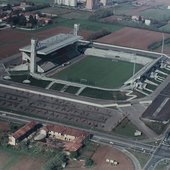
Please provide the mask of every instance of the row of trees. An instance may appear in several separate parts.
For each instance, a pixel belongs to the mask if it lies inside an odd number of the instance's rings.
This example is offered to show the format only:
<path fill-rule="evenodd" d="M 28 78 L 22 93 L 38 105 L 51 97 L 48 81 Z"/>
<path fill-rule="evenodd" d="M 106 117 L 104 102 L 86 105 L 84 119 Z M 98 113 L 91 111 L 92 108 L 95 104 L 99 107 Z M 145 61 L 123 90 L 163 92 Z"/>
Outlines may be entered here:
<path fill-rule="evenodd" d="M 94 21 L 98 21 L 99 19 L 107 17 L 113 15 L 113 11 L 109 9 L 100 9 L 96 11 L 91 15 L 89 16 L 89 20 Z"/>
<path fill-rule="evenodd" d="M 30 24 L 30 27 L 35 27 L 33 26 L 37 25 L 38 21 L 35 16 L 34 18 L 31 14 L 29 17 L 28 22 L 27 20 L 25 16 L 26 15 L 20 14 L 22 15 L 17 14 L 16 16 L 10 16 L 8 20 L 8 23 L 12 24 L 10 25 L 14 25 L 27 26 L 25 25 Z"/>

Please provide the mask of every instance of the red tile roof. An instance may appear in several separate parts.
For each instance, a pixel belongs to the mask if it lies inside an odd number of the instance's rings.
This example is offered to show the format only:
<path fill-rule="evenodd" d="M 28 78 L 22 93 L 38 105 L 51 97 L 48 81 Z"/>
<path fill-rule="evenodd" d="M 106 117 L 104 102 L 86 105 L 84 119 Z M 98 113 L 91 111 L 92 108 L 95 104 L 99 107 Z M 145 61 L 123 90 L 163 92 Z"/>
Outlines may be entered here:
<path fill-rule="evenodd" d="M 82 147 L 83 143 L 82 145 L 83 140 L 87 137 L 83 136 L 80 136 L 82 137 L 79 137 L 70 142 L 65 143 L 64 148 L 65 152 L 66 151 L 74 152 L 78 150 Z"/>
<path fill-rule="evenodd" d="M 81 136 L 85 136 L 85 137 L 89 136 L 89 133 L 86 132 L 81 130 L 71 128 L 59 125 L 48 125 L 46 126 L 49 131 L 57 132 L 60 133 L 76 137 L 76 138 Z"/>
<path fill-rule="evenodd" d="M 37 125 L 38 125 L 38 123 L 34 121 L 32 121 L 26 124 L 14 133 L 13 134 L 12 136 L 16 139 L 18 139 L 24 135 L 32 129 Z"/>

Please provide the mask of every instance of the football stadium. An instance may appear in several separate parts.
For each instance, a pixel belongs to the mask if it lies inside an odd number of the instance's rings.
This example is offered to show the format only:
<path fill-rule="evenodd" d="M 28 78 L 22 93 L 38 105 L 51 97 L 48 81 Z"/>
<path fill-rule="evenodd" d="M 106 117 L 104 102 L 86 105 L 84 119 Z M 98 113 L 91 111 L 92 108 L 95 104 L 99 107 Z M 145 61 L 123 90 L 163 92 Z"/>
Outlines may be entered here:
<path fill-rule="evenodd" d="M 31 40 L 31 44 L 20 49 L 22 56 L 22 63 L 19 65 L 8 69 L 8 75 L 4 76 L 4 79 L 11 81 L 15 81 L 19 83 L 36 86 L 49 90 L 52 90 L 77 96 L 86 97 L 95 99 L 123 101 L 124 100 L 131 100 L 150 95 L 166 78 L 170 73 L 170 64 L 167 56 L 163 54 L 123 47 L 82 40 L 81 36 L 77 35 L 79 25 L 75 24 L 74 29 L 74 33 L 64 34 L 59 34 L 40 41 L 33 39 Z"/>

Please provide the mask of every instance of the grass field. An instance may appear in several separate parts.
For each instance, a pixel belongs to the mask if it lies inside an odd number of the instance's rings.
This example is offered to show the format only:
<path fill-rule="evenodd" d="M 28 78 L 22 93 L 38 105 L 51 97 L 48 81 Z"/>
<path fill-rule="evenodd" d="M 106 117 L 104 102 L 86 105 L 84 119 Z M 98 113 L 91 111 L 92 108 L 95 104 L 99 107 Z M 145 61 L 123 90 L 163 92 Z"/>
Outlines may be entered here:
<path fill-rule="evenodd" d="M 134 136 L 135 131 L 138 130 L 135 125 L 131 123 L 131 121 L 127 118 L 126 118 L 122 120 L 112 131 L 113 134 L 117 134 L 122 136 L 126 136 L 127 137 L 136 139 L 137 140 L 146 138 L 144 137 L 146 136 L 142 134 L 141 136 Z"/>
<path fill-rule="evenodd" d="M 169 170 L 170 164 L 170 160 L 163 160 L 159 162 L 155 169 L 156 170 Z"/>
<path fill-rule="evenodd" d="M 142 168 L 143 168 L 149 159 L 150 159 L 151 155 L 149 154 L 144 153 L 135 151 L 136 150 L 129 150 L 138 160 L 139 161 Z M 161 169 L 160 169 L 158 170 L 163 170 Z"/>
<path fill-rule="evenodd" d="M 73 15 L 73 19 L 64 18 L 60 18 L 60 17 L 56 19 L 56 24 L 53 25 L 59 26 L 63 26 L 72 28 L 75 23 L 76 23 L 80 24 L 80 28 L 84 30 L 93 31 L 98 31 L 104 29 L 105 29 L 112 32 L 116 31 L 124 27 L 122 27 L 122 26 L 114 24 L 110 24 L 102 23 L 94 21 L 90 21 L 87 19 L 76 18 L 78 17 L 75 12 L 75 15 Z M 81 15 L 79 14 L 78 14 L 79 16 Z"/>
<path fill-rule="evenodd" d="M 73 86 L 70 86 L 67 88 L 66 89 L 64 92 L 70 93 L 73 94 L 74 94 L 81 88 Z"/>
<path fill-rule="evenodd" d="M 11 81 L 18 82 L 19 83 L 23 83 L 23 81 L 27 79 L 31 81 L 29 84 L 30 85 L 44 88 L 51 82 L 49 81 L 43 80 L 39 80 L 34 78 L 29 75 L 11 75 Z"/>
<path fill-rule="evenodd" d="M 0 170 L 22 170 L 20 169 L 25 170 L 32 170 L 34 169 L 41 170 L 43 165 L 45 161 L 43 159 L 35 158 L 28 156 L 25 154 L 18 153 L 10 151 L 7 151 L 0 149 Z"/>
<path fill-rule="evenodd" d="M 145 17 L 149 19 L 153 19 L 162 21 L 165 20 L 169 19 L 170 15 L 170 11 L 167 9 L 146 9 L 148 10 L 144 10 L 144 11 L 140 13 L 140 15 Z"/>
<path fill-rule="evenodd" d="M 64 86 L 64 84 L 56 83 L 54 83 L 50 88 L 50 89 L 60 91 Z"/>
<path fill-rule="evenodd" d="M 160 31 L 169 32 L 170 32 L 170 24 L 166 24 L 168 25 L 165 25 L 159 28 Z"/>
<path fill-rule="evenodd" d="M 92 88 L 85 88 L 80 94 L 80 96 L 84 96 L 88 97 L 101 99 L 108 100 L 124 100 L 128 99 L 128 98 L 125 93 L 126 92 L 114 91 L 103 90 Z"/>
<path fill-rule="evenodd" d="M 96 86 L 106 88 L 111 88 L 109 89 L 121 87 L 126 80 L 132 76 L 133 68 L 133 63 L 131 63 L 123 61 L 113 61 L 110 59 L 105 59 L 97 57 L 92 56 L 88 56 L 76 64 L 75 64 L 56 74 L 52 77 L 56 78 L 69 81 Z M 138 71 L 142 66 L 137 64 L 136 67 L 136 71 Z"/>

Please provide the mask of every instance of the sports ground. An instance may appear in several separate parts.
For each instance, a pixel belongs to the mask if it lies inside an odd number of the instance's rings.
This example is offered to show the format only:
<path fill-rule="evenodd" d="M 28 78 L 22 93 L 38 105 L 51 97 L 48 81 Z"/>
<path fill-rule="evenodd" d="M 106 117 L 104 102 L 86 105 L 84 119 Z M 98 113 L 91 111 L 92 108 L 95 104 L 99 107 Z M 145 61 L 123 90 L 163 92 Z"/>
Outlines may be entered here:
<path fill-rule="evenodd" d="M 127 80 L 132 76 L 134 64 L 129 62 L 117 60 L 108 59 L 99 57 L 89 56 L 87 56 L 79 62 L 74 64 L 58 73 L 53 75 L 54 78 L 60 79 L 68 81 L 80 83 L 99 87 L 112 89 L 114 88 L 118 88 Z M 136 64 L 135 69 L 136 67 L 136 72 L 140 70 L 142 67 L 142 65 Z"/>

